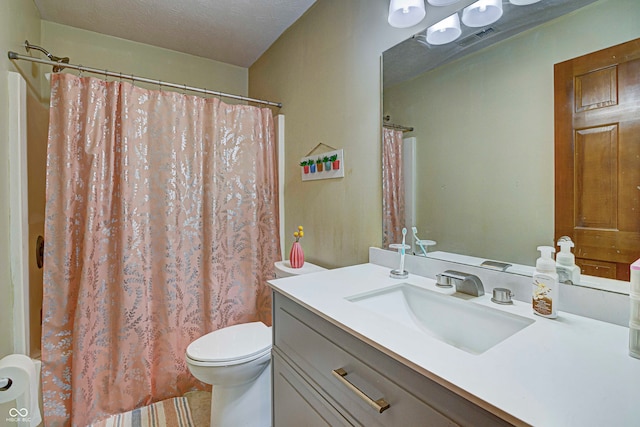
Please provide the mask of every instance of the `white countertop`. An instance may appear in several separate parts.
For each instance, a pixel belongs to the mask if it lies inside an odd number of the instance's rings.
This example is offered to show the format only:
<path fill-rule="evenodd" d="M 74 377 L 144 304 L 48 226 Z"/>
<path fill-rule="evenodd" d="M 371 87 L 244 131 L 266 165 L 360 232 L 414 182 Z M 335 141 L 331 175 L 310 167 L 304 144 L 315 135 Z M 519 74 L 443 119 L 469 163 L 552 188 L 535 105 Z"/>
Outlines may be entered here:
<path fill-rule="evenodd" d="M 562 312 L 557 319 L 547 319 L 532 314 L 531 305 L 517 301 L 512 305 L 503 306 L 492 303 L 488 294 L 468 302 L 485 305 L 533 319 L 534 323 L 479 355 L 471 354 L 417 331 L 411 330 L 392 320 L 384 318 L 345 299 L 350 296 L 402 283 L 409 283 L 439 292 L 434 280 L 414 275 L 402 280 L 389 278 L 389 268 L 371 264 L 363 264 L 303 276 L 291 277 L 269 281 L 273 289 L 299 303 L 303 306 L 411 368 L 453 390 L 479 405 L 509 420 L 543 427 L 592 426 L 640 426 L 640 360 L 628 356 L 628 328 Z"/>

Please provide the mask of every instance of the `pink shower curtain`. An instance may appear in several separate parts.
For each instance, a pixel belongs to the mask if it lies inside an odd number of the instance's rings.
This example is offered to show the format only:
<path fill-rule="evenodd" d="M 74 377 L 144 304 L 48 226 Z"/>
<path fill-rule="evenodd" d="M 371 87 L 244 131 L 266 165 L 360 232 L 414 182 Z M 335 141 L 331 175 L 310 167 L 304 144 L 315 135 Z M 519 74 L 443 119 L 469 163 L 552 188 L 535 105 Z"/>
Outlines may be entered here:
<path fill-rule="evenodd" d="M 270 110 L 170 92 L 146 90 L 126 83 L 54 73 L 52 83 L 47 170 L 46 236 L 43 315 L 42 378 L 46 426 L 83 426 L 110 414 L 119 413 L 204 386 L 189 374 L 184 355 L 189 343 L 207 332 L 236 323 L 261 320 L 270 325 L 270 297 L 265 281 L 273 277 L 273 263 L 279 260 L 277 174 L 273 119 Z"/>
<path fill-rule="evenodd" d="M 383 128 L 383 153 L 382 157 L 383 189 L 383 248 L 387 248 L 390 244 L 402 242 L 402 235 L 401 231 L 405 224 L 405 205 L 404 194 L 403 161 L 402 153 L 403 145 L 403 135 L 402 131 L 387 128 Z"/>

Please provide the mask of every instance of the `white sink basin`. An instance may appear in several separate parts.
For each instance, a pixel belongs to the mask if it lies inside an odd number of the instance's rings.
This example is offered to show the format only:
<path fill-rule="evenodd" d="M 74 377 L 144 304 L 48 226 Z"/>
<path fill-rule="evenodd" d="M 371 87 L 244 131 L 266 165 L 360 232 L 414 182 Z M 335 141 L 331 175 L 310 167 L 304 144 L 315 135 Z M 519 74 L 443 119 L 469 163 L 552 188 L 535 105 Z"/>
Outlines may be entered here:
<path fill-rule="evenodd" d="M 463 300 L 453 296 L 439 293 L 406 283 L 402 283 L 384 289 L 351 296 L 346 299 L 361 307 L 365 308 L 420 332 L 425 333 L 455 347 L 473 354 L 480 354 L 533 323 L 534 320 Z"/>

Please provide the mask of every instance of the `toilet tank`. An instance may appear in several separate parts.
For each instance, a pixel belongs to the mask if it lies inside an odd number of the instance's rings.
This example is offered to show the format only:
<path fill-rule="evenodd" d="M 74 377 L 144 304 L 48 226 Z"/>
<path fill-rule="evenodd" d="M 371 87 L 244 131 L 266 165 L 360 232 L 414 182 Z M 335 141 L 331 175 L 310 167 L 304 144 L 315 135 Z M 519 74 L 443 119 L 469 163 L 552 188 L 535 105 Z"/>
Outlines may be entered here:
<path fill-rule="evenodd" d="M 292 268 L 289 261 L 285 260 L 286 261 L 279 261 L 275 263 L 275 274 L 276 278 L 281 278 L 299 275 L 303 274 L 307 274 L 327 270 L 324 268 L 305 261 L 301 268 Z"/>

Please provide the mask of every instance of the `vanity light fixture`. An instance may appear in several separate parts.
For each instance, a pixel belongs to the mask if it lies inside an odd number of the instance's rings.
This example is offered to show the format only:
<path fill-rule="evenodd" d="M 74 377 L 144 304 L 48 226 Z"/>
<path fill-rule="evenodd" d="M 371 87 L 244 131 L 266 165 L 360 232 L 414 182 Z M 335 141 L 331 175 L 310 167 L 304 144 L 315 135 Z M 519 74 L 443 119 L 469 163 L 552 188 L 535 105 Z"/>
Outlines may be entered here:
<path fill-rule="evenodd" d="M 453 4 L 461 0 L 427 0 L 430 5 L 437 6 L 445 6 Z M 536 1 L 540 1 L 538 0 L 533 0 Z M 525 1 L 527 0 L 523 0 Z"/>
<path fill-rule="evenodd" d="M 440 45 L 452 42 L 461 36 L 460 20 L 458 14 L 454 12 L 454 14 L 438 22 L 427 29 L 426 38 L 427 42 L 432 45 Z"/>
<path fill-rule="evenodd" d="M 491 24 L 497 21 L 503 15 L 502 0 L 480 0 L 463 9 L 462 22 L 469 27 L 483 27 Z"/>
<path fill-rule="evenodd" d="M 510 3 L 514 5 L 521 6 L 533 4 L 538 2 L 541 0 L 509 0 Z"/>
<path fill-rule="evenodd" d="M 388 22 L 391 26 L 398 28 L 405 28 L 413 26 L 419 23 L 424 18 L 426 14 L 424 0 L 391 0 L 389 9 Z"/>

